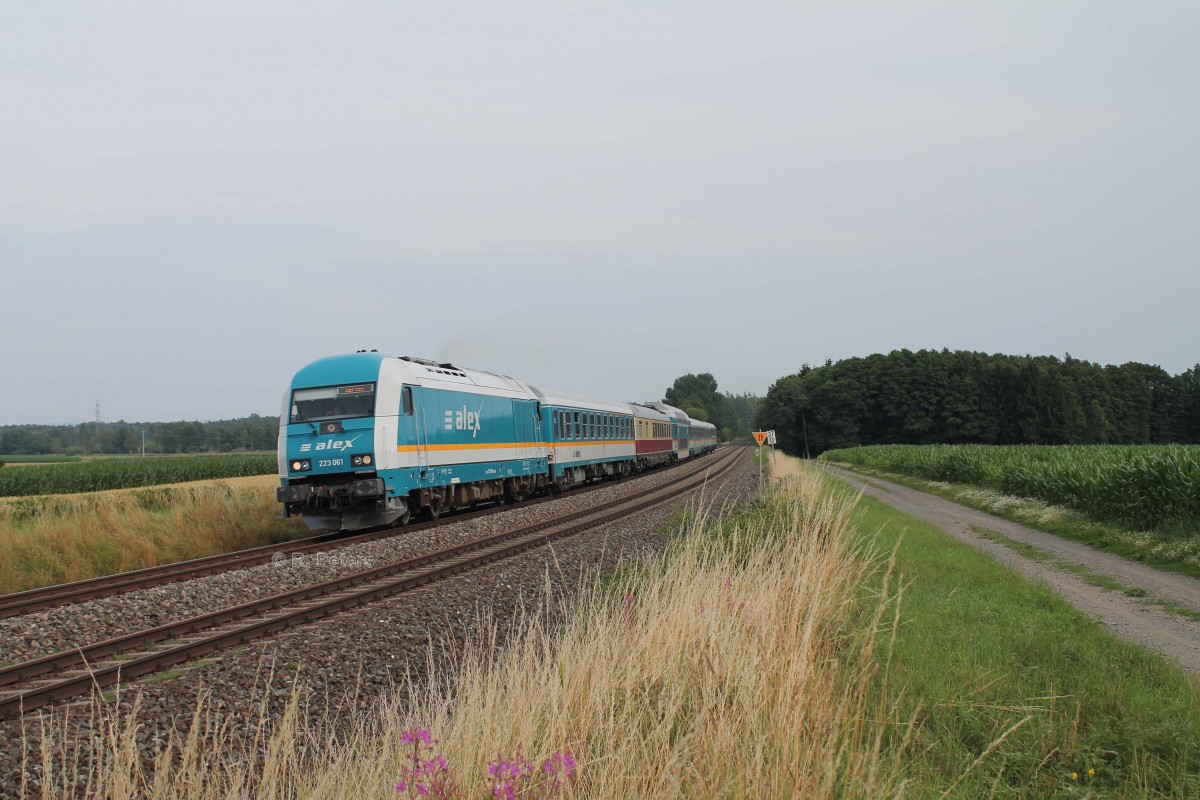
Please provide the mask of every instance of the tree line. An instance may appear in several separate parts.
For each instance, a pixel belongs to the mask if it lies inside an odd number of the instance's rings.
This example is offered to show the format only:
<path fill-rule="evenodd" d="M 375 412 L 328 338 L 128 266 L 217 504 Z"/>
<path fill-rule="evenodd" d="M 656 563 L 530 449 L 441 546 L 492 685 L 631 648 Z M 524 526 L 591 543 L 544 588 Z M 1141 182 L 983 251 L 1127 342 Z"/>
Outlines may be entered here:
<path fill-rule="evenodd" d="M 663 402 L 681 409 L 691 417 L 711 423 L 717 427 L 719 439 L 724 440 L 749 436 L 754 422 L 755 411 L 760 398 L 751 394 L 734 395 L 730 393 L 719 393 L 716 379 L 709 372 L 697 375 L 689 373 L 676 379 L 671 387 L 666 390 Z"/>
<path fill-rule="evenodd" d="M 973 443 L 978 444 L 1094 444 L 1200 443 L 1200 364 L 1174 377 L 1158 366 L 1132 362 L 1117 366 L 1094 363 L 1070 357 L 1004 355 L 945 350 L 901 350 L 832 362 L 820 367 L 802 366 L 798 372 L 775 381 L 756 410 L 757 427 L 776 429 L 780 446 L 791 453 L 815 455 L 827 449 L 875 444 Z"/>
<path fill-rule="evenodd" d="M 272 450 L 276 448 L 279 425 L 278 417 L 262 417 L 253 414 L 245 418 L 204 422 L 192 421 L 133 423 L 123 421 L 111 422 L 89 422 L 76 425 L 21 425 L 0 427 L 0 453 L 18 455 L 61 454 L 133 454 L 142 452 L 143 434 L 146 453 L 163 454 L 209 452 L 228 452 L 242 450 Z"/>

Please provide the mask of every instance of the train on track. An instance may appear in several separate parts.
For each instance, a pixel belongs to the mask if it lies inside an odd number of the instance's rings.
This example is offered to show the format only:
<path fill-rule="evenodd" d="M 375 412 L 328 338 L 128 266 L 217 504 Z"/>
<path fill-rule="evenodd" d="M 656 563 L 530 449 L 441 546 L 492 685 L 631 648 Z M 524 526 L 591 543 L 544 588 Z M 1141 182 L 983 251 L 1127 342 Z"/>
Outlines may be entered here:
<path fill-rule="evenodd" d="M 518 501 L 538 492 L 555 492 L 600 478 L 628 476 L 645 469 L 709 453 L 717 447 L 716 427 L 665 404 L 612 402 L 541 389 L 503 375 L 419 358 L 384 356 L 372 350 L 318 359 L 296 372 L 284 400 L 277 448 L 281 483 L 276 493 L 286 516 L 300 515 L 311 529 L 348 530 L 405 523 L 418 514 L 434 519 L 446 511 L 488 501 Z"/>

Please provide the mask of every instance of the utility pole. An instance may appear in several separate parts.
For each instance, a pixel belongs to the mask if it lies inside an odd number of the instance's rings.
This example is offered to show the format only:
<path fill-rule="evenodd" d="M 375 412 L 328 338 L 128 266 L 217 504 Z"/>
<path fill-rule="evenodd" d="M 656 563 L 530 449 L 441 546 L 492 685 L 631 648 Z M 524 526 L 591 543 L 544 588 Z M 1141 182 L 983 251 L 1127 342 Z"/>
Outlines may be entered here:
<path fill-rule="evenodd" d="M 99 453 L 99 436 L 100 414 L 100 405 L 97 401 L 95 408 L 94 440 L 93 445 L 93 449 L 95 453 Z"/>

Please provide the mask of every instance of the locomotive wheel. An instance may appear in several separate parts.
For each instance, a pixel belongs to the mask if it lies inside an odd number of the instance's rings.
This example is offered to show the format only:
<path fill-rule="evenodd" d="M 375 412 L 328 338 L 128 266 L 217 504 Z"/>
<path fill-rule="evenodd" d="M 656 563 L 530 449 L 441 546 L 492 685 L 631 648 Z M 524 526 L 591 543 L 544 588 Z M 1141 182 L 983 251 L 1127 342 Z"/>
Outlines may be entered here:
<path fill-rule="evenodd" d="M 439 519 L 442 514 L 442 507 L 440 499 L 436 498 L 431 498 L 429 505 L 424 509 L 426 517 L 431 521 Z"/>

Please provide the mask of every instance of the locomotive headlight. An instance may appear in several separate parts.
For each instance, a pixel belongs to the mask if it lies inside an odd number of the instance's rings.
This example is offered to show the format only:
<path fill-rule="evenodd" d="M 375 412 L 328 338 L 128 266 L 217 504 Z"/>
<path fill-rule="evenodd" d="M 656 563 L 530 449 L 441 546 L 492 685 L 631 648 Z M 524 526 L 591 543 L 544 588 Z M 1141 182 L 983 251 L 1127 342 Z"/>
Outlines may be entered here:
<path fill-rule="evenodd" d="M 360 455 L 352 456 L 352 465 L 356 467 L 370 466 L 373 462 L 372 456 L 368 454 Z"/>
<path fill-rule="evenodd" d="M 291 469 L 296 472 L 309 471 L 311 468 L 311 461 L 307 459 L 295 460 L 291 462 Z"/>

